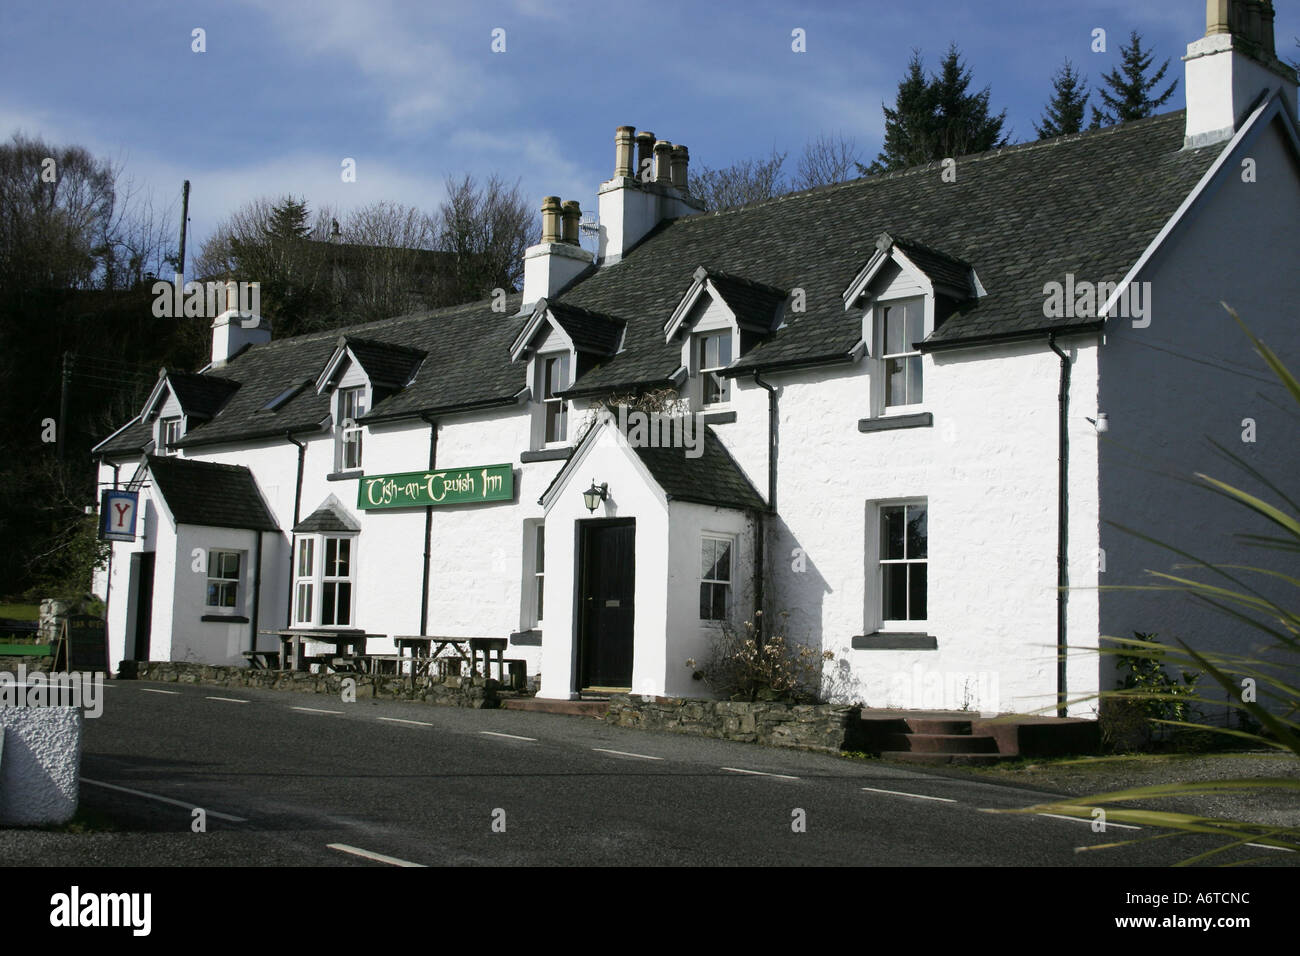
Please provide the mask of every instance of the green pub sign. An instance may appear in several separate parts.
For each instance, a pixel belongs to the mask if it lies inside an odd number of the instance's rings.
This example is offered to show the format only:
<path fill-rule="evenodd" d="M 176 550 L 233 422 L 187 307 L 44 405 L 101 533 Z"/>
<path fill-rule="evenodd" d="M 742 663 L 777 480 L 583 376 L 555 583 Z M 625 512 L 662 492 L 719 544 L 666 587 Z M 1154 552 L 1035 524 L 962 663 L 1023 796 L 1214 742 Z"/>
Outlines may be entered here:
<path fill-rule="evenodd" d="M 510 463 L 454 469 L 436 469 L 414 472 L 383 475 L 365 476 L 359 479 L 358 508 L 365 510 L 391 509 L 433 506 L 477 504 L 513 500 L 513 470 Z"/>

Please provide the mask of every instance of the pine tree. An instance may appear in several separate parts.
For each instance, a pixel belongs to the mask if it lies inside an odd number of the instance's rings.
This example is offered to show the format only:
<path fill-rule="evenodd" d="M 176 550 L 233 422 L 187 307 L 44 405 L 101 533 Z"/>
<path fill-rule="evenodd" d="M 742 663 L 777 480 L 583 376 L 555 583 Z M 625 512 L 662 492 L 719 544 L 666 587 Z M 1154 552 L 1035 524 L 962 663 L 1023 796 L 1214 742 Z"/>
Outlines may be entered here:
<path fill-rule="evenodd" d="M 1089 94 L 1086 84 L 1087 78 L 1078 72 L 1067 57 L 1062 67 L 1053 75 L 1053 95 L 1045 110 L 1040 123 L 1033 124 L 1040 140 L 1079 132 L 1082 128 Z"/>
<path fill-rule="evenodd" d="M 990 88 L 969 94 L 971 72 L 963 64 L 957 47 L 953 43 L 942 62 L 939 74 L 926 78 L 920 53 L 914 49 L 905 78 L 900 82 L 894 108 L 883 107 L 885 118 L 885 137 L 883 149 L 869 169 L 858 168 L 863 172 L 875 173 L 999 147 L 1007 143 L 1001 132 L 1007 112 L 992 116 L 989 111 Z"/>
<path fill-rule="evenodd" d="M 296 200 L 291 196 L 286 196 L 273 205 L 265 230 L 267 237 L 271 239 L 302 239 L 307 237 L 311 231 L 309 224 L 309 211 L 305 199 Z"/>
<path fill-rule="evenodd" d="M 1147 74 L 1153 63 L 1153 53 L 1142 49 L 1141 35 L 1132 30 L 1128 44 L 1121 49 L 1122 62 L 1119 70 L 1113 69 L 1102 77 L 1106 85 L 1097 90 L 1105 109 L 1092 108 L 1091 129 L 1147 117 L 1171 98 L 1177 86 L 1176 78 L 1162 94 L 1155 95 L 1154 91 L 1163 79 L 1169 66 L 1168 58 L 1150 78 Z"/>

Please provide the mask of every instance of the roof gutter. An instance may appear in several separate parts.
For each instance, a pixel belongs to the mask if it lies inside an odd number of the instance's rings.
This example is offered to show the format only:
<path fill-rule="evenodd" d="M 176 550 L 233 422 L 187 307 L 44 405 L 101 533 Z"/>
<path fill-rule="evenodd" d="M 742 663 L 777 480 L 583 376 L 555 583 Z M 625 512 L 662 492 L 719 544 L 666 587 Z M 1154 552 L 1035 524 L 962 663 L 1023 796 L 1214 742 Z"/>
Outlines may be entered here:
<path fill-rule="evenodd" d="M 1067 644 L 1068 546 L 1068 501 L 1069 449 L 1067 425 L 1071 362 L 1068 355 L 1056 345 L 1056 331 L 1048 334 L 1048 346 L 1060 359 L 1058 398 L 1058 485 L 1057 520 L 1058 524 L 1057 545 L 1057 717 L 1068 717 L 1066 652 Z"/>
<path fill-rule="evenodd" d="M 922 353 L 928 353 L 993 344 L 1009 343 L 1019 341 L 1037 341 L 1042 337 L 1044 329 L 1007 333 L 999 333 L 931 343 L 921 342 L 918 347 Z M 1105 319 L 1097 319 L 1088 322 L 1072 324 L 1048 331 L 1049 336 L 1092 332 L 1104 330 Z"/>
<path fill-rule="evenodd" d="M 825 356 L 810 358 L 800 358 L 761 364 L 757 363 L 741 367 L 721 370 L 720 375 L 734 378 L 761 372 L 784 371 L 851 363 L 855 360 L 854 353 L 857 348 Z"/>
<path fill-rule="evenodd" d="M 368 414 L 359 419 L 359 423 L 369 425 L 409 419 L 415 419 L 428 422 L 429 416 L 450 414 L 496 407 L 505 407 L 517 404 L 528 390 L 524 388 L 508 397 L 499 397 L 472 402 L 441 406 L 418 410 L 396 412 L 380 415 Z"/>

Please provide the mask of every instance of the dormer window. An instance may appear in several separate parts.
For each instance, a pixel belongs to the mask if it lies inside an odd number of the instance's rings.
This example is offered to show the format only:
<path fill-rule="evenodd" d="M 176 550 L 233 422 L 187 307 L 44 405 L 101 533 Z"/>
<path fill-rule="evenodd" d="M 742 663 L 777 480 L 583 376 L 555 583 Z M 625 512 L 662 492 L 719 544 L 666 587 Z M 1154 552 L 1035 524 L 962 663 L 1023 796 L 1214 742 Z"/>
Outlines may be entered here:
<path fill-rule="evenodd" d="M 367 409 L 366 387 L 358 387 L 340 388 L 337 393 L 336 467 L 339 472 L 358 470 L 362 468 L 362 429 L 357 420 L 364 415 Z"/>
<path fill-rule="evenodd" d="M 538 357 L 538 366 L 540 403 L 543 417 L 543 442 L 548 445 L 567 442 L 568 403 L 557 394 L 569 386 L 570 360 L 567 354 Z"/>
<path fill-rule="evenodd" d="M 923 403 L 923 383 L 922 360 L 918 345 L 925 337 L 925 307 L 923 298 L 917 298 L 877 304 L 876 309 L 876 346 L 873 353 L 880 357 L 880 369 L 883 391 L 883 407 L 887 409 L 902 406 L 917 406 Z"/>
<path fill-rule="evenodd" d="M 730 380 L 719 373 L 732 362 L 732 335 L 730 331 L 704 333 L 696 336 L 697 366 L 701 383 L 701 407 L 728 403 L 730 399 Z"/>
<path fill-rule="evenodd" d="M 160 453 L 164 455 L 174 455 L 177 451 L 176 445 L 182 437 L 183 429 L 183 420 L 179 417 L 162 418 L 159 423 L 159 431 L 157 443 Z"/>

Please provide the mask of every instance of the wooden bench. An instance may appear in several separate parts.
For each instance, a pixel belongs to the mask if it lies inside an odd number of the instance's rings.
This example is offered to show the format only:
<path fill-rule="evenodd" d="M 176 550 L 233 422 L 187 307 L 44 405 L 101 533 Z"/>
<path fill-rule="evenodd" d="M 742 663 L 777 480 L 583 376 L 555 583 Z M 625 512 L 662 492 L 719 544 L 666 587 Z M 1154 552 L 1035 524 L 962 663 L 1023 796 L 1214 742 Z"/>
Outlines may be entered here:
<path fill-rule="evenodd" d="M 245 651 L 241 654 L 249 663 L 250 669 L 262 669 L 266 670 L 279 669 L 280 665 L 280 651 L 272 651 L 258 650 L 256 651 Z"/>

